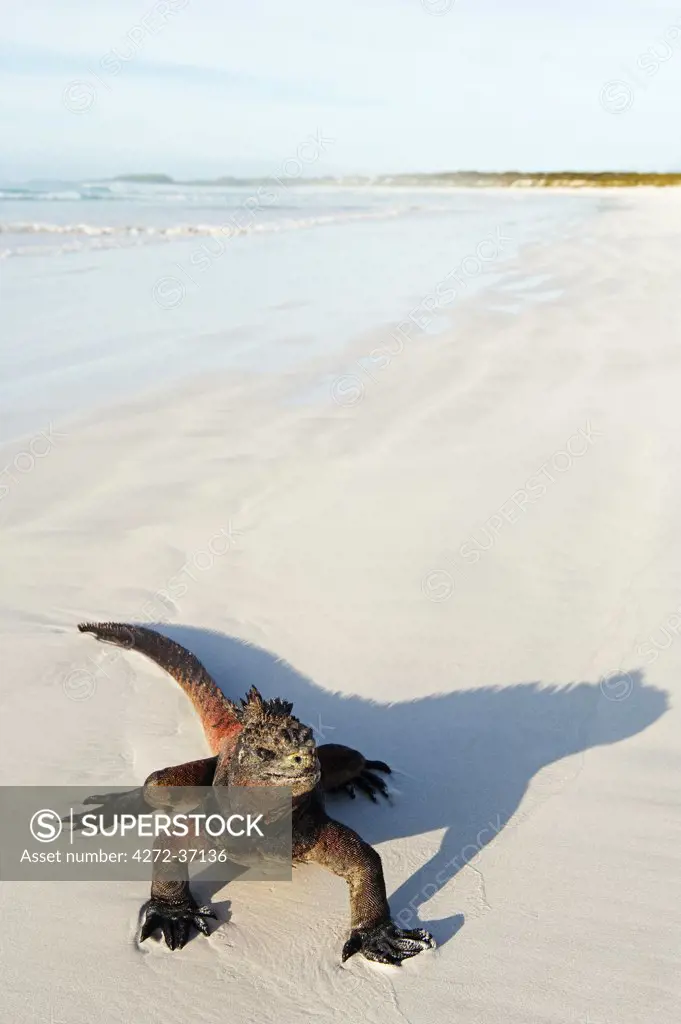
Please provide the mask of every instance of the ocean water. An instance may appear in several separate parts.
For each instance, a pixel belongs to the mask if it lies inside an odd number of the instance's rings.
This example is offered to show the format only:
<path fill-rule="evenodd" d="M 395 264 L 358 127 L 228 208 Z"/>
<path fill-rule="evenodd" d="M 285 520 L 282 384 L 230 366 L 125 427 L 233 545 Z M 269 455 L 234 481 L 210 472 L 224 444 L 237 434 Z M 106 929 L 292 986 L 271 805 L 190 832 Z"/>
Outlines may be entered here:
<path fill-rule="evenodd" d="M 457 304 L 510 274 L 523 246 L 533 242 L 558 240 L 583 226 L 605 201 L 591 194 L 557 194 L 527 191 L 301 185 L 274 180 L 263 185 L 203 186 L 48 182 L 30 186 L 0 188 L 0 443 L 43 428 L 46 424 L 197 373 L 234 368 L 267 373 L 283 372 L 333 349 L 338 351 L 358 337 L 402 322 L 418 308 L 414 343 L 420 344 L 455 320 Z M 537 300 L 537 287 L 514 293 L 514 303 Z M 322 380 L 316 400 L 335 399 Z"/>

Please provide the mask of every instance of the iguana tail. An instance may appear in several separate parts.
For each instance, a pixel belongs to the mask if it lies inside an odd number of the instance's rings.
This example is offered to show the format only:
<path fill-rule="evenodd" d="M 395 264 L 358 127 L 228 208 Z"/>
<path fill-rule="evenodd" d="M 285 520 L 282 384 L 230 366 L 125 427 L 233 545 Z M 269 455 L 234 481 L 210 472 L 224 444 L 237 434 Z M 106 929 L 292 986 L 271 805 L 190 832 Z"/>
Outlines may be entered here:
<path fill-rule="evenodd" d="M 161 634 L 145 627 L 118 623 L 82 623 L 78 625 L 79 631 L 93 634 L 97 639 L 123 648 L 132 649 L 144 654 L 165 670 L 177 681 L 188 696 L 200 717 L 204 730 L 213 753 L 218 752 L 227 736 L 233 735 L 241 729 L 239 708 L 224 696 L 213 679 L 198 659 L 181 645 Z"/>

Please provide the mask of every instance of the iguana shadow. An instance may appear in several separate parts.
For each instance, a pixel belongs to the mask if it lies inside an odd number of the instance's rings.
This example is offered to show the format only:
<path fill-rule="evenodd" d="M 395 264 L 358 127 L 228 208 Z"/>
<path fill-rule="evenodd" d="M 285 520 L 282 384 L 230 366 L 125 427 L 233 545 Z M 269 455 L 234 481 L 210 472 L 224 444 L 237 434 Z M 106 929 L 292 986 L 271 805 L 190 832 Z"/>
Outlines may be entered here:
<path fill-rule="evenodd" d="M 387 704 L 327 691 L 270 652 L 226 635 L 192 627 L 165 623 L 153 627 L 195 652 L 229 698 L 239 698 L 254 682 L 266 698 L 281 696 L 293 701 L 295 714 L 314 729 L 318 743 L 340 742 L 361 750 L 367 757 L 385 760 L 394 768 L 390 786 L 398 791 L 393 807 L 383 802 L 376 807 L 365 799 L 330 798 L 330 813 L 353 827 L 371 844 L 446 828 L 438 852 L 394 892 L 390 899 L 393 914 L 402 927 L 428 926 L 442 945 L 462 926 L 461 914 L 441 921 L 420 921 L 420 908 L 441 889 L 499 833 L 518 810 L 531 781 L 541 769 L 566 761 L 543 776 L 532 805 L 557 793 L 577 775 L 582 765 L 579 755 L 593 747 L 615 743 L 641 732 L 662 716 L 668 707 L 667 693 L 647 684 L 639 670 L 611 675 L 606 682 L 581 682 L 559 687 L 529 682 L 456 691 Z"/>

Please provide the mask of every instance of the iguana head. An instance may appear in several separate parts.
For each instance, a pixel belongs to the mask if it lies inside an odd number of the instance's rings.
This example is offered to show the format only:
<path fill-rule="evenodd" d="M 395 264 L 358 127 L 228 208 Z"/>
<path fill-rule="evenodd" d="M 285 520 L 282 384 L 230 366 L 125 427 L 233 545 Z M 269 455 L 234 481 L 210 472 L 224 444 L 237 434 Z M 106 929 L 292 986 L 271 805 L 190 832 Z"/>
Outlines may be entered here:
<path fill-rule="evenodd" d="M 242 726 L 237 743 L 232 764 L 232 781 L 238 785 L 290 786 L 294 797 L 314 789 L 320 777 L 320 768 L 312 730 L 291 714 L 292 704 L 279 699 L 265 701 L 256 688 L 252 687 L 240 710 L 239 716 Z"/>

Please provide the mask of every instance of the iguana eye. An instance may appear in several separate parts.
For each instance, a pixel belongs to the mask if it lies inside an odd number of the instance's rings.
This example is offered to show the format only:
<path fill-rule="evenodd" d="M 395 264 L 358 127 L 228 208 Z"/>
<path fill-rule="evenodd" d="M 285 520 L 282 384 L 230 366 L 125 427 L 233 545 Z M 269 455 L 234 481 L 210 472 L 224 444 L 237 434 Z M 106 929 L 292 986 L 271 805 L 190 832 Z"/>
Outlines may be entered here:
<path fill-rule="evenodd" d="M 258 757 L 262 760 L 272 760 L 275 756 L 274 752 L 266 748 L 257 748 L 255 752 Z"/>

